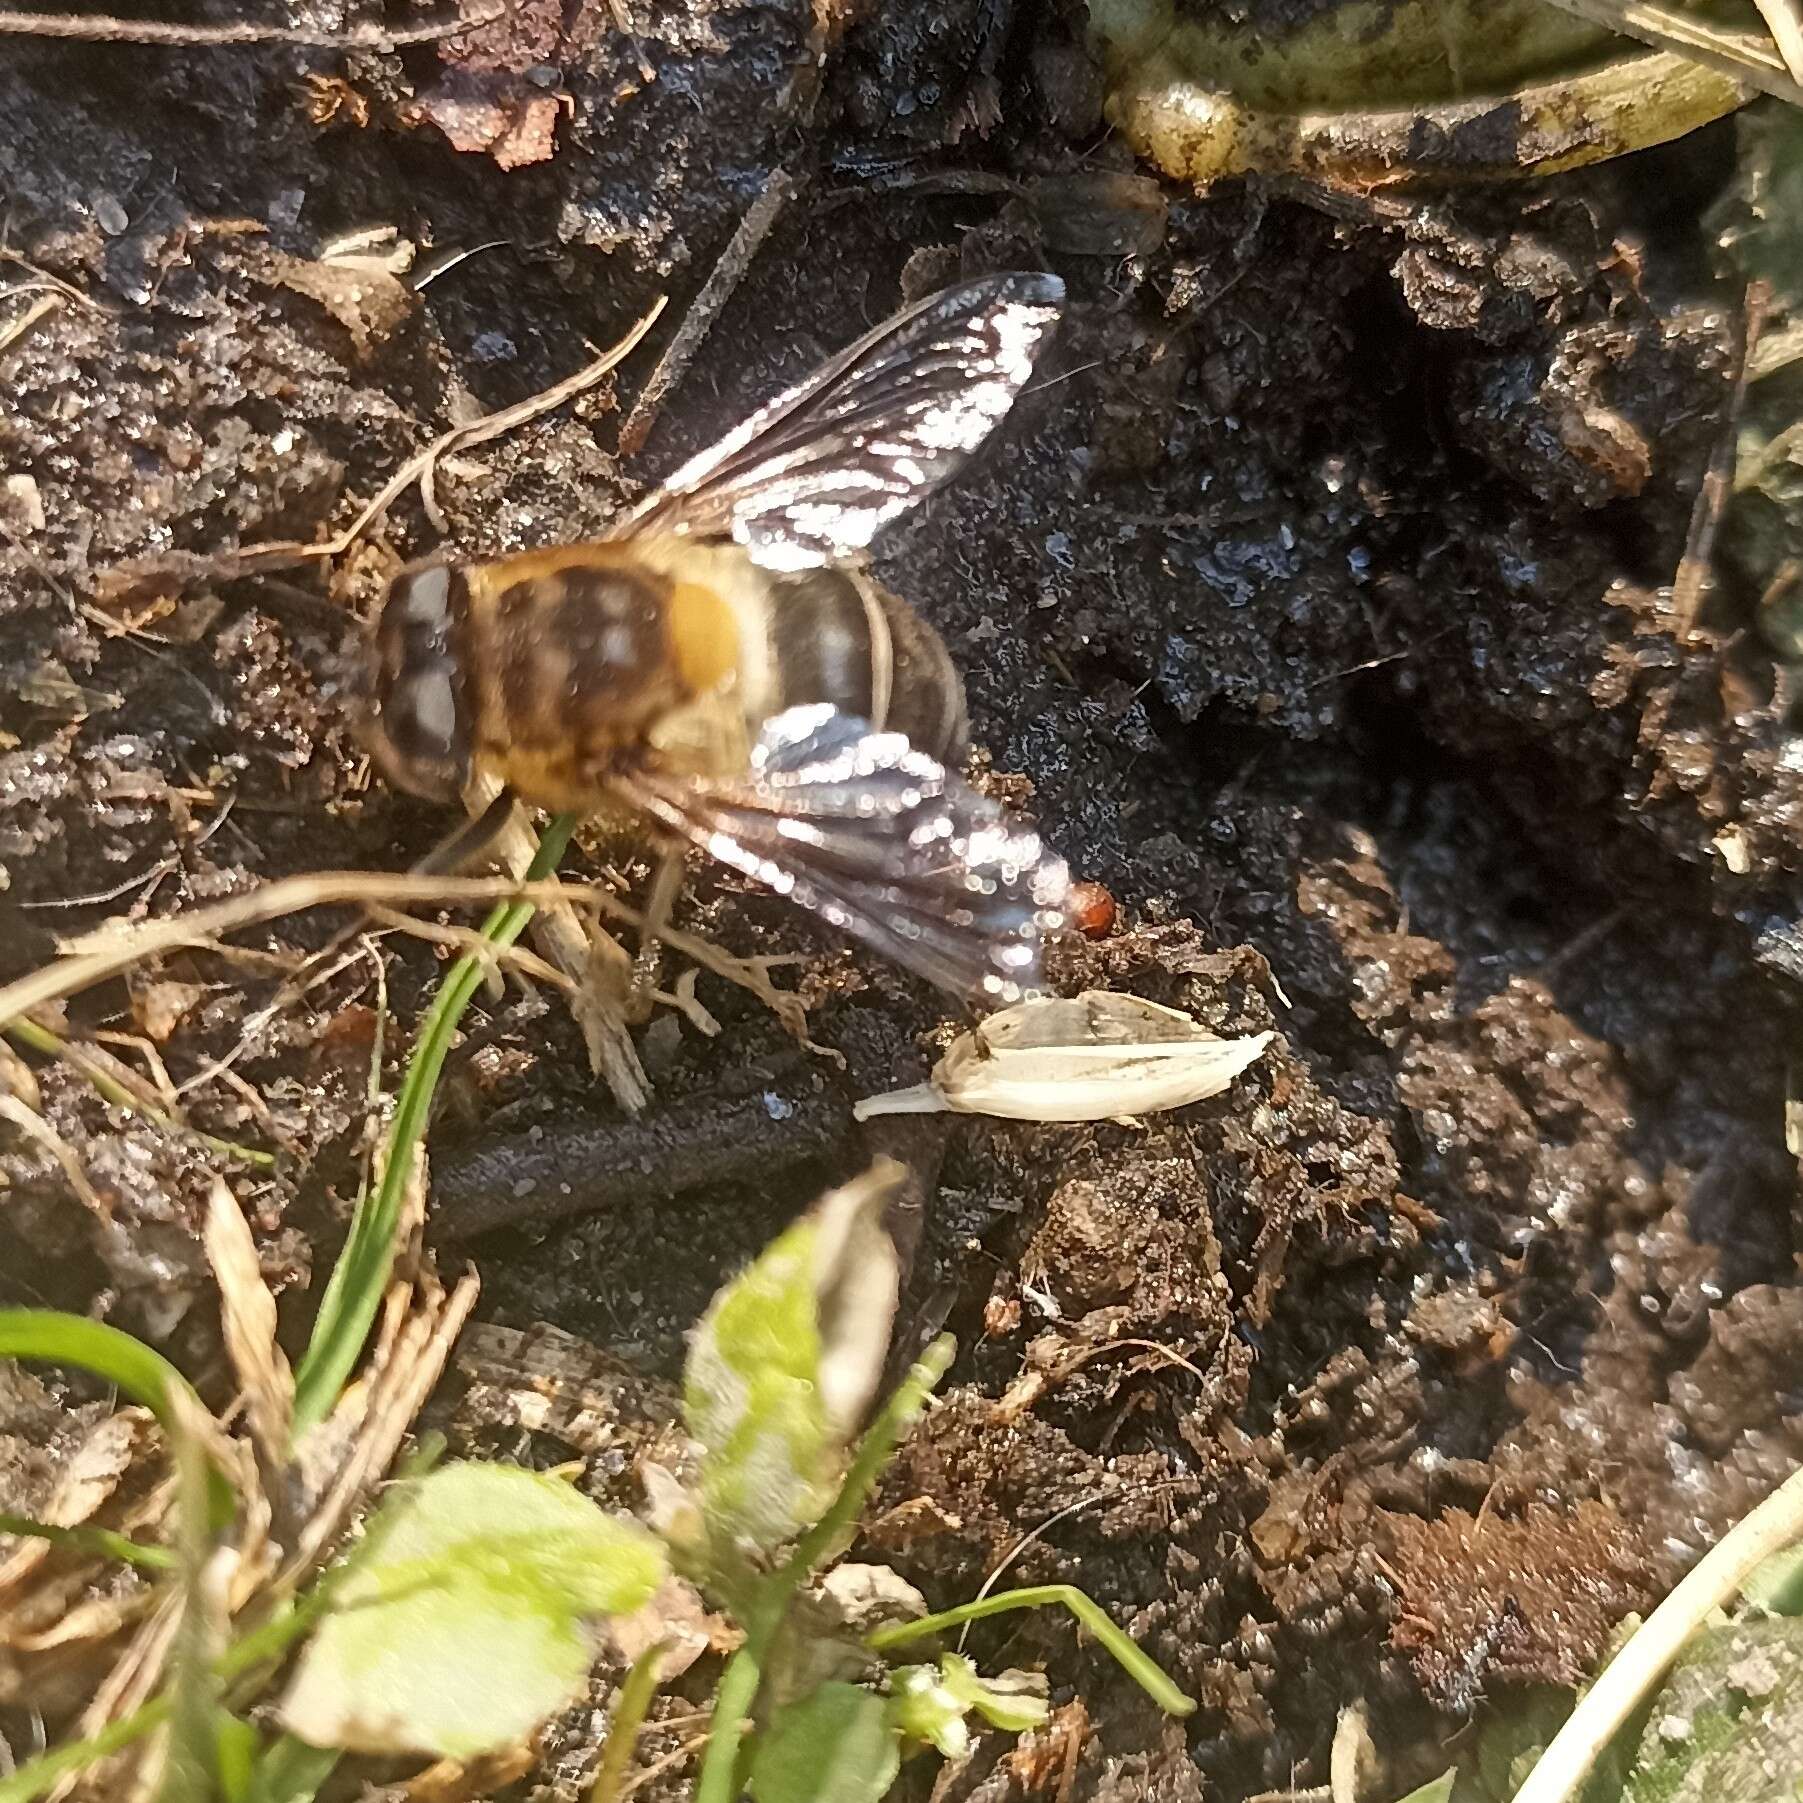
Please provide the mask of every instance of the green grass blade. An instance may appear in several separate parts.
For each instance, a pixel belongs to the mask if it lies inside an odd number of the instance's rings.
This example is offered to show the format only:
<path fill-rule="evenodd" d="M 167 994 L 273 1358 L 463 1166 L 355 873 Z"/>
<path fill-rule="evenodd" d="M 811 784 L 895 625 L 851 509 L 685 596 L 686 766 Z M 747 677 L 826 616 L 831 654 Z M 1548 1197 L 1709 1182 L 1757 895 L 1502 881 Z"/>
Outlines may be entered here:
<path fill-rule="evenodd" d="M 416 1148 L 424 1137 L 432 1098 L 459 1021 L 484 977 L 485 962 L 473 952 L 461 956 L 449 972 L 424 1021 L 398 1095 L 385 1156 L 374 1185 L 359 1197 L 347 1240 L 327 1284 L 309 1344 L 295 1374 L 294 1434 L 296 1438 L 329 1415 L 359 1359 L 391 1275 L 402 1203 Z M 508 902 L 495 907 L 480 930 L 484 938 L 503 948 L 517 940 L 536 911 L 530 902 Z M 561 858 L 576 820 L 567 813 L 550 822 L 525 880 L 546 878 Z"/>
<path fill-rule="evenodd" d="M 175 1556 L 166 1548 L 143 1544 L 111 1530 L 91 1526 L 67 1527 L 44 1523 L 22 1516 L 0 1511 L 0 1533 L 47 1540 L 56 1545 L 103 1558 L 116 1559 L 148 1571 L 166 1571 L 176 1564 Z"/>
<path fill-rule="evenodd" d="M 892 1624 L 868 1634 L 864 1643 L 872 1652 L 881 1652 L 948 1629 L 1011 1610 L 1062 1605 L 1088 1630 L 1155 1703 L 1171 1715 L 1187 1716 L 1197 1708 L 1195 1700 L 1180 1690 L 1156 1663 L 1081 1590 L 1063 1583 L 1022 1588 L 980 1599 L 920 1619 Z"/>
<path fill-rule="evenodd" d="M 110 1325 L 60 1311 L 28 1308 L 0 1309 L 0 1356 L 81 1367 L 108 1381 L 154 1414 L 173 1448 L 183 1442 L 188 1433 L 173 1399 L 179 1392 L 197 1417 L 206 1414 L 203 1405 L 177 1369 L 151 1347 Z M 215 1524 L 230 1520 L 235 1508 L 235 1493 L 226 1476 L 208 1463 L 210 1515 Z"/>
<path fill-rule="evenodd" d="M 53 1748 L 31 1760 L 0 1781 L 0 1803 L 35 1803 L 67 1778 L 118 1751 L 164 1724 L 170 1715 L 169 1700 L 160 1697 L 83 1740 Z"/>

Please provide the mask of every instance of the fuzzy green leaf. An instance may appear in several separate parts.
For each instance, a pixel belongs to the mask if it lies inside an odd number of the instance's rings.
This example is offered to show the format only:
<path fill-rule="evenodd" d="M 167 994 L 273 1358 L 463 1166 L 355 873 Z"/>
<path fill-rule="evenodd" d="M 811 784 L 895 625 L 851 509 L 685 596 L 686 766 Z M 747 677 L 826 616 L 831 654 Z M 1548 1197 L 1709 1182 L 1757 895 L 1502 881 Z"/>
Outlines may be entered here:
<path fill-rule="evenodd" d="M 309 1744 L 367 1752 L 410 1752 L 462 1758 L 516 1742 L 577 1693 L 592 1659 L 584 1618 L 629 1612 L 647 1601 L 665 1574 L 664 1552 L 639 1525 L 610 1516 L 558 1479 L 508 1466 L 454 1462 L 403 1488 L 379 1513 L 364 1549 L 307 1649 L 282 1706 L 283 1726 Z"/>
<path fill-rule="evenodd" d="M 896 1179 L 896 1167 L 886 1166 L 828 1195 L 808 1216 L 781 1235 L 740 1276 L 719 1292 L 696 1331 L 685 1370 L 685 1419 L 703 1450 L 699 1491 L 709 1535 L 716 1545 L 737 1553 L 770 1551 L 819 1518 L 844 1470 L 849 1444 L 880 1376 L 897 1295 L 896 1255 L 880 1224 L 881 1204 Z"/>
<path fill-rule="evenodd" d="M 855 1685 L 829 1682 L 778 1713 L 755 1747 L 748 1787 L 756 1803 L 876 1803 L 887 1793 L 899 1770 L 899 1746 L 883 1700 Z"/>

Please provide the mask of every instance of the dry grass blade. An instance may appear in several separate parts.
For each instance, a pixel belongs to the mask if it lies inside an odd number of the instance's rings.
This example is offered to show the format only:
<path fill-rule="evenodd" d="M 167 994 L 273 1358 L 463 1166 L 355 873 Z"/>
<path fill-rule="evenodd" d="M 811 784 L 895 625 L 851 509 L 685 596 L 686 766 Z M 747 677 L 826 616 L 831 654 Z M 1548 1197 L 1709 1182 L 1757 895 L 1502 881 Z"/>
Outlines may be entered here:
<path fill-rule="evenodd" d="M 151 922 L 111 925 L 64 943 L 66 958 L 0 989 L 0 1026 L 149 959 L 184 946 L 219 950 L 218 937 L 242 927 L 319 906 L 375 902 L 454 904 L 516 900 L 601 908 L 630 921 L 637 916 L 603 892 L 549 881 L 526 884 L 507 878 L 461 878 L 347 871 L 308 874 L 285 878 L 185 916 Z"/>
<path fill-rule="evenodd" d="M 535 954 L 515 946 L 499 946 L 474 929 L 425 921 L 402 911 L 374 905 L 368 911 L 371 920 L 385 928 L 478 957 L 495 972 L 507 971 L 568 992 L 576 987 L 576 980 Z"/>
<path fill-rule="evenodd" d="M 1740 416 L 1744 406 L 1752 361 L 1758 346 L 1770 299 L 1769 284 L 1757 280 L 1748 284 L 1737 326 L 1724 419 L 1694 503 L 1685 546 L 1673 583 L 1672 608 L 1680 635 L 1690 635 L 1713 579 L 1712 559 L 1715 541 L 1727 508 L 1733 482 Z"/>
<path fill-rule="evenodd" d="M 379 1345 L 365 1373 L 340 1402 L 340 1409 L 358 1422 L 347 1451 L 300 1536 L 294 1556 L 284 1571 L 284 1583 L 298 1583 L 324 1562 L 344 1534 L 363 1495 L 388 1471 L 410 1426 L 442 1374 L 454 1344 L 478 1298 L 479 1284 L 474 1271 L 465 1275 L 447 1295 L 433 1278 L 394 1285 L 389 1297 L 401 1322 L 391 1341 Z M 322 1430 L 329 1433 L 338 1425 L 336 1415 Z"/>
<path fill-rule="evenodd" d="M 66 297 L 58 291 L 39 292 L 37 297 L 18 318 L 0 330 L 0 356 L 28 334 L 37 323 L 64 304 Z"/>
<path fill-rule="evenodd" d="M 40 1115 L 35 1113 L 14 1095 L 0 1095 L 0 1119 L 6 1119 L 51 1155 L 62 1170 L 72 1190 L 87 1208 L 102 1220 L 110 1219 L 111 1210 L 93 1188 L 79 1159 L 66 1140 Z"/>
<path fill-rule="evenodd" d="M 210 1188 L 204 1235 L 205 1248 L 219 1288 L 226 1349 L 243 1392 L 253 1442 L 265 1472 L 266 1488 L 287 1457 L 294 1389 L 291 1369 L 277 1342 L 276 1303 L 264 1280 L 251 1231 L 228 1185 L 216 1176 Z"/>
<path fill-rule="evenodd" d="M 1794 0 L 1754 0 L 1793 82 L 1803 83 L 1803 21 Z"/>
<path fill-rule="evenodd" d="M 623 458 L 635 454 L 647 439 L 665 399 L 681 379 L 702 342 L 747 271 L 762 244 L 796 192 L 796 182 L 786 170 L 777 169 L 748 210 L 641 391 L 618 435 L 618 452 Z"/>
<path fill-rule="evenodd" d="M 1549 0 L 1560 9 L 1650 45 L 1710 66 L 1759 90 L 1798 105 L 1803 105 L 1803 86 L 1769 39 L 1757 33 L 1716 29 L 1692 15 L 1642 0 Z"/>
<path fill-rule="evenodd" d="M 456 19 L 393 30 L 379 29 L 341 33 L 249 23 L 210 25 L 122 18 L 109 15 L 0 12 L 0 34 L 20 35 L 176 47 L 240 46 L 277 44 L 326 49 L 370 48 L 379 50 L 454 37 L 501 16 L 506 6 L 497 3 Z"/>

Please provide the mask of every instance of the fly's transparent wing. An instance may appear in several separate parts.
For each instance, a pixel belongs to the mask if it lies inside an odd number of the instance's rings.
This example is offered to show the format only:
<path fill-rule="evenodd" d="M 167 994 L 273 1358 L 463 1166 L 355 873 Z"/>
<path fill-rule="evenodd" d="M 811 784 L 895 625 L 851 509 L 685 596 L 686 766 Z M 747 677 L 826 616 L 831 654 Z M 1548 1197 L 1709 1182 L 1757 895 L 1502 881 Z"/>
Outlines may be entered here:
<path fill-rule="evenodd" d="M 1067 870 L 1031 827 L 1016 822 L 898 734 L 879 732 L 825 704 L 791 709 L 765 723 L 746 778 L 724 781 L 638 773 L 615 779 L 624 796 L 672 831 L 730 867 L 754 878 L 954 995 L 1004 1004 L 1039 986 L 1042 938 L 1063 924 Z"/>
<path fill-rule="evenodd" d="M 864 550 L 878 529 L 953 476 L 1012 407 L 1061 311 L 1064 285 L 1050 274 L 1012 272 L 945 289 L 882 325 L 683 466 L 609 532 L 610 537 L 660 532 L 735 539 L 767 568 L 792 571 L 844 559 Z"/>

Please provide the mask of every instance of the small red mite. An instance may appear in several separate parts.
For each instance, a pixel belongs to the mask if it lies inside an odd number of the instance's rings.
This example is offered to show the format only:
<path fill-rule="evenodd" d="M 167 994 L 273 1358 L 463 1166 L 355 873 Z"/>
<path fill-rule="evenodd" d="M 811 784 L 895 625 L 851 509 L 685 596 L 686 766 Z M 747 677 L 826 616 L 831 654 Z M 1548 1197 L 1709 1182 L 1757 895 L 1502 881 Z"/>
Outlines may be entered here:
<path fill-rule="evenodd" d="M 1096 882 L 1079 882 L 1072 885 L 1068 893 L 1067 904 L 1072 924 L 1088 939 L 1104 938 L 1113 928 L 1117 911 L 1114 899 L 1106 888 Z"/>

